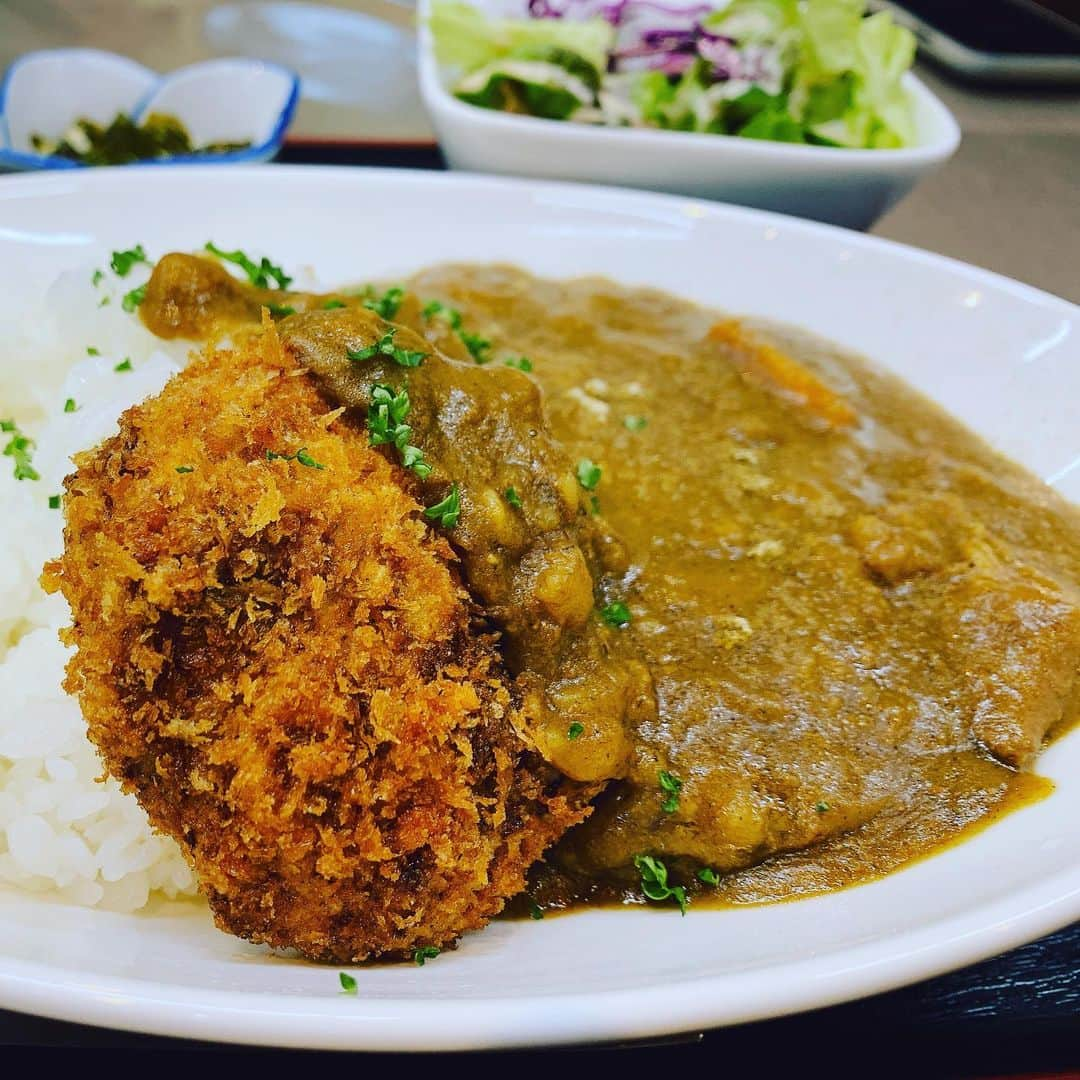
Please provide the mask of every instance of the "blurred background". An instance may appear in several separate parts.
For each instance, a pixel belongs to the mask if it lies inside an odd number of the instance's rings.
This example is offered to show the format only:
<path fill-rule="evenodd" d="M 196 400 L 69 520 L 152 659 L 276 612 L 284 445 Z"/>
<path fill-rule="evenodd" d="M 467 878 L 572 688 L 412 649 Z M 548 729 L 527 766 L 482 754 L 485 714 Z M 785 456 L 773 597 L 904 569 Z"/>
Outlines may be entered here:
<path fill-rule="evenodd" d="M 215 3 L 211 0 L 5 0 L 0 3 L 0 65 L 5 66 L 24 53 L 43 48 L 87 46 L 119 52 L 161 72 L 215 56 L 244 56 L 275 61 L 295 70 L 303 80 L 302 98 L 289 137 L 295 139 L 330 138 L 343 141 L 432 143 L 434 137 L 419 96 L 416 80 L 413 4 L 386 0 L 331 0 L 324 2 Z"/>
<path fill-rule="evenodd" d="M 435 138 L 417 86 L 414 6 L 399 0 L 323 0 L 319 3 L 192 0 L 0 0 L 0 68 L 31 50 L 64 46 L 90 46 L 115 51 L 162 72 L 205 58 L 237 55 L 276 61 L 300 74 L 301 99 L 279 160 L 442 166 Z M 1051 238 L 1080 238 L 1080 87 L 1075 82 L 1025 86 L 1026 79 L 980 83 L 932 61 L 922 33 L 917 72 L 954 114 L 964 134 L 958 153 L 883 218 L 872 231 L 992 268 L 1075 300 L 1080 300 L 1080 273 L 1076 265 L 1076 244 L 1051 243 Z M 938 17 L 939 26 L 962 39 L 966 29 L 992 25 L 993 5 L 930 0 L 909 4 L 924 21 Z M 1048 6 L 1080 24 L 1079 0 L 1053 0 Z M 1062 52 L 1076 48 L 1062 36 Z M 966 44 L 985 48 L 987 42 L 974 39 Z"/>

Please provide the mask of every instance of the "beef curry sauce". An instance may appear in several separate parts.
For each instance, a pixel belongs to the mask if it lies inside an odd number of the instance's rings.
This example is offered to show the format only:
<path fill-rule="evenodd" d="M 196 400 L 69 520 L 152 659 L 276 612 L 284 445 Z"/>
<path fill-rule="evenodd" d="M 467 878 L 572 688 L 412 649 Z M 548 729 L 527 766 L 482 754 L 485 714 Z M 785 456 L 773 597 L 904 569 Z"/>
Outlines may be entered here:
<path fill-rule="evenodd" d="M 535 872 L 529 895 L 546 908 L 640 897 L 635 855 L 650 854 L 700 903 L 759 902 L 818 892 L 885 874 L 1050 789 L 1029 769 L 1046 736 L 1064 729 L 1080 711 L 1080 513 L 897 379 L 819 340 L 785 327 L 733 320 L 666 294 L 590 279 L 548 282 L 506 266 L 446 266 L 416 275 L 388 311 L 347 292 L 318 296 L 248 288 L 205 259 L 174 255 L 157 264 L 140 314 L 161 336 L 203 338 L 256 322 L 266 304 L 279 316 L 276 332 L 332 399 L 362 423 L 376 384 L 409 389 L 412 435 L 433 467 L 421 483 L 425 503 L 459 491 L 461 520 L 449 533 L 474 598 L 497 629 L 522 697 L 523 737 L 566 774 L 598 785 L 595 814 L 560 842 Z M 395 367 L 384 355 L 350 361 L 386 334 L 391 319 L 399 346 L 428 356 L 414 368 Z"/>

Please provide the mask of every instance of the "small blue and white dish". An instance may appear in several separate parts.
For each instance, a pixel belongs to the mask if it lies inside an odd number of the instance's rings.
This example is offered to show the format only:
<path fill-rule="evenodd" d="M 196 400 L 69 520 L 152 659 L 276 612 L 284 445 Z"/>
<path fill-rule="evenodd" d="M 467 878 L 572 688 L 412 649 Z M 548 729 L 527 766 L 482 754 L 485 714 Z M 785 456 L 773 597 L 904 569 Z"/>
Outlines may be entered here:
<path fill-rule="evenodd" d="M 164 165 L 259 162 L 271 159 L 278 152 L 299 100 L 299 79 L 293 72 L 272 63 L 242 58 L 217 59 L 186 66 L 163 76 L 119 54 L 93 49 L 72 48 L 36 51 L 22 56 L 9 67 L 0 85 L 0 171 L 85 168 L 84 163 L 61 156 L 34 152 L 31 135 L 60 138 L 77 119 L 85 118 L 106 127 L 121 112 L 138 122 L 153 112 L 170 114 L 183 122 L 195 146 L 223 143 L 249 143 L 241 149 L 218 153 L 187 154 L 137 161 L 134 165 Z"/>

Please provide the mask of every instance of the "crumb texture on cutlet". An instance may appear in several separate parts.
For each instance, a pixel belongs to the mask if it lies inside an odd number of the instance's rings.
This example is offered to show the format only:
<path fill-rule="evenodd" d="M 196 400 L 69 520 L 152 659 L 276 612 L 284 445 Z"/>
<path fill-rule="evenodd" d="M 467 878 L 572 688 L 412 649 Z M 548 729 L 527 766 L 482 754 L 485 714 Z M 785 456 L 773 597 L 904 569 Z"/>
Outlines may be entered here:
<path fill-rule="evenodd" d="M 363 426 L 332 410 L 268 330 L 233 349 L 209 350 L 155 397 L 123 414 L 118 435 L 79 457 L 67 482 L 65 554 L 45 568 L 45 587 L 64 592 L 74 615 L 64 640 L 75 648 L 64 687 L 79 698 L 93 740 L 111 773 L 143 804 L 154 826 L 174 836 L 195 868 L 219 927 L 253 941 L 295 949 L 311 959 L 344 962 L 447 944 L 497 913 L 547 846 L 588 813 L 588 790 L 566 780 L 522 744 L 512 730 L 513 690 L 490 637 L 480 632 L 446 540 L 425 523 L 406 474 L 369 446 Z"/>

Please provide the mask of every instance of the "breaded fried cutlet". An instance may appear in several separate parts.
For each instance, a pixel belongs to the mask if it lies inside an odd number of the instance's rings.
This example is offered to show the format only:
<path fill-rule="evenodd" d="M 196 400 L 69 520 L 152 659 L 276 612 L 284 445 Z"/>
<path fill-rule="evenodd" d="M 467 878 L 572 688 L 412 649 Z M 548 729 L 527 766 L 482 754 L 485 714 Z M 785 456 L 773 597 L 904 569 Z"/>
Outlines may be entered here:
<path fill-rule="evenodd" d="M 467 595 L 450 544 L 424 517 L 409 474 L 369 444 L 363 425 L 329 405 L 268 329 L 233 349 L 209 349 L 153 398 L 123 414 L 118 434 L 77 459 L 77 471 L 67 480 L 65 554 L 45 568 L 45 587 L 63 592 L 74 616 L 64 639 L 75 648 L 64 687 L 79 698 L 91 737 L 111 774 L 143 804 L 153 825 L 179 841 L 223 930 L 320 961 L 351 962 L 444 946 L 490 919 L 523 885 L 526 870 L 566 829 L 586 817 L 591 789 L 568 780 L 520 741 L 513 724 L 517 700 L 492 638 Z"/>

